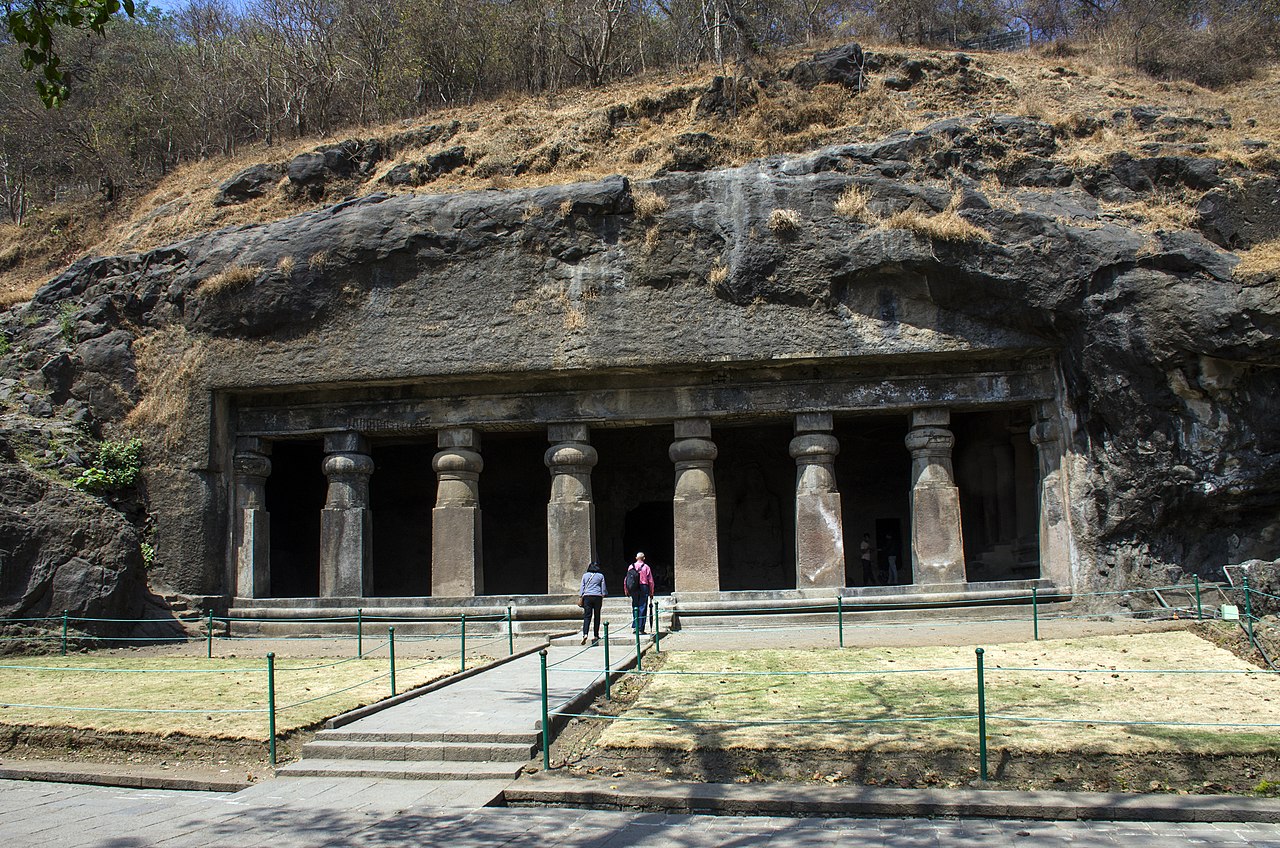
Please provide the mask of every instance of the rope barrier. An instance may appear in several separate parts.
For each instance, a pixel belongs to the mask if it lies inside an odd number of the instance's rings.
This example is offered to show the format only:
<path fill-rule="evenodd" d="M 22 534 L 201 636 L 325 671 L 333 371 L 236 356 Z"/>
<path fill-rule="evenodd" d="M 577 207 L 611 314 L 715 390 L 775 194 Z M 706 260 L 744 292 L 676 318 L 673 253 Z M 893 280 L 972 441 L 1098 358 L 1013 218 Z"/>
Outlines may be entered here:
<path fill-rule="evenodd" d="M 667 670 L 650 671 L 646 670 L 628 670 L 628 674 L 651 676 L 741 677 L 790 677 L 819 676 L 866 676 L 925 673 L 970 672 L 975 671 L 973 666 L 917 669 L 847 670 L 819 671 L 727 671 L 715 672 Z M 602 669 L 570 668 L 562 668 L 561 671 L 600 674 Z"/>
<path fill-rule="evenodd" d="M 1118 720 L 1030 717 L 988 713 L 987 718 L 992 719 L 1038 723 L 1050 723 L 1123 726 L 1205 727 L 1230 728 L 1253 728 L 1264 729 L 1280 727 L 1280 723 L 1234 723 L 1154 721 L 1150 720 Z"/>
<path fill-rule="evenodd" d="M 266 708 L 248 709 L 184 709 L 162 708 L 149 709 L 135 708 L 85 707 L 12 703 L 7 703 L 0 706 L 6 708 L 16 708 L 39 709 L 84 712 L 152 713 L 199 714 L 238 714 L 261 713 L 267 712 Z"/>
<path fill-rule="evenodd" d="M 138 674 L 159 673 L 208 674 L 262 672 L 262 667 L 230 668 L 154 669 L 117 668 L 21 666 L 17 665 L 0 665 L 0 670 L 49 671 L 83 672 L 98 673 L 134 673 Z"/>
<path fill-rule="evenodd" d="M 686 719 L 659 716 L 649 717 L 617 716 L 598 714 L 566 713 L 558 713 L 556 715 L 573 718 L 600 719 L 616 721 L 687 724 L 706 724 L 742 726 L 850 725 L 922 722 L 959 721 L 974 720 L 978 718 L 977 714 L 970 714 L 935 716 L 919 716 L 884 718 L 850 719 L 762 719 L 758 720 L 740 719 Z"/>

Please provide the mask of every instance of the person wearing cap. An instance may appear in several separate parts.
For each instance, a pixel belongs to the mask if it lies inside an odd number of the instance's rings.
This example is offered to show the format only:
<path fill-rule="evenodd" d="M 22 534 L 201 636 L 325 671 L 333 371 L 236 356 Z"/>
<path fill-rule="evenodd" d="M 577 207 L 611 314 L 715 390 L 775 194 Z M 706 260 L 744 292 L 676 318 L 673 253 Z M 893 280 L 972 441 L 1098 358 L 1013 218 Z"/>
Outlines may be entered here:
<path fill-rule="evenodd" d="M 580 595 L 583 612 L 583 620 L 581 644 L 586 645 L 589 631 L 593 632 L 593 643 L 600 641 L 601 613 L 603 599 L 607 594 L 605 579 L 598 562 L 592 561 L 581 579 Z"/>
<path fill-rule="evenodd" d="M 639 551 L 635 556 L 635 561 L 629 568 L 624 583 L 624 592 L 631 598 L 633 609 L 633 629 L 638 629 L 640 634 L 644 634 L 647 618 L 648 599 L 654 594 L 655 585 L 652 571 L 646 561 L 646 555 Z"/>

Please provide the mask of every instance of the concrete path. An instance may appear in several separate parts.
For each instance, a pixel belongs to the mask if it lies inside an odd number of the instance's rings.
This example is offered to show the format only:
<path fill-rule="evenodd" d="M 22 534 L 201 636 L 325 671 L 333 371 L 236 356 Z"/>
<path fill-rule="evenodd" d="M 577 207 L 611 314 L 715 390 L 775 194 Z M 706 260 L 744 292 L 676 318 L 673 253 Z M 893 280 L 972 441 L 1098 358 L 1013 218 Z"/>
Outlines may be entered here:
<path fill-rule="evenodd" d="M 505 783 L 513 780 L 540 748 L 542 708 L 542 676 L 540 655 L 534 652 L 332 729 L 323 730 L 303 748 L 301 759 L 278 770 L 279 777 L 347 777 L 449 781 L 490 782 L 497 787 L 494 798 Z M 604 675 L 604 644 L 580 646 L 574 638 L 547 649 L 547 707 L 552 714 L 588 697 Z M 616 670 L 633 664 L 635 656 L 634 646 L 617 641 L 610 646 L 610 665 Z"/>
<path fill-rule="evenodd" d="M 1280 844 L 1280 825 L 1257 823 L 1040 822 L 1009 820 L 845 818 L 731 817 L 557 809 L 471 808 L 470 799 L 458 796 L 455 809 L 429 795 L 441 788 L 428 782 L 301 778 L 260 784 L 240 793 L 170 792 L 45 783 L 0 781 L 0 840 L 14 848 L 148 848 L 153 845 L 168 848 L 319 848 L 326 845 L 377 848 L 406 845 L 447 845 L 451 848 L 536 846 L 540 848 L 731 848 L 766 845 L 770 848 L 808 848 L 812 846 L 985 847 L 1010 845 L 1113 848 L 1162 848 L 1189 844 L 1230 848 L 1277 848 Z"/>

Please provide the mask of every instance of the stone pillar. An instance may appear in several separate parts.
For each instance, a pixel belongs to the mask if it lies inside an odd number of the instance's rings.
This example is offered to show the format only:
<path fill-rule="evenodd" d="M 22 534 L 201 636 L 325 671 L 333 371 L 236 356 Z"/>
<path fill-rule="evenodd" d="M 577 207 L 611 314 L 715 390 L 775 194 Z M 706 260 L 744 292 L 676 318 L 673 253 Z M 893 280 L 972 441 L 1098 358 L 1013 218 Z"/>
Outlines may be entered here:
<path fill-rule="evenodd" d="M 911 560 L 914 584 L 963 584 L 966 580 L 958 490 L 954 482 L 952 459 L 954 436 L 949 429 L 949 410 L 944 407 L 913 410 L 910 429 L 905 441 L 912 455 L 911 530 Z"/>
<path fill-rule="evenodd" d="M 1060 427 L 1049 415 L 1050 409 L 1040 409 L 1037 422 L 1030 428 L 1030 439 L 1037 447 L 1040 469 L 1039 527 L 1040 574 L 1042 578 L 1051 580 L 1062 588 L 1071 588 L 1070 533 L 1061 471 L 1062 447 Z"/>
<path fill-rule="evenodd" d="M 368 506 L 369 479 L 375 469 L 366 438 L 357 433 L 349 431 L 326 436 L 324 443 L 326 455 L 321 466 L 329 484 L 326 505 L 322 511 L 320 553 L 320 596 L 325 597 L 361 597 L 371 593 L 372 516 Z"/>
<path fill-rule="evenodd" d="M 548 428 L 548 438 L 552 445 L 545 453 L 544 460 L 551 473 L 551 489 L 547 512 L 548 563 L 548 594 L 576 594 L 580 586 L 580 577 L 589 563 L 596 559 L 595 508 L 592 492 L 591 471 L 598 461 L 597 451 L 589 444 L 589 427 L 584 424 L 553 425 Z"/>
<path fill-rule="evenodd" d="M 719 592 L 719 574 L 715 483 L 713 468 L 718 449 L 710 439 L 711 432 L 709 419 L 680 419 L 674 423 L 675 440 L 668 451 L 675 468 L 675 491 L 673 501 L 674 525 L 674 573 L 676 590 L 683 592 Z"/>
<path fill-rule="evenodd" d="M 270 443 L 256 437 L 241 437 L 236 440 L 236 448 L 233 460 L 235 491 L 233 522 L 233 548 L 235 556 L 235 577 L 234 596 L 242 598 L 263 598 L 270 596 L 270 573 L 269 558 L 270 546 L 269 515 L 265 506 L 265 483 L 271 471 Z"/>
<path fill-rule="evenodd" d="M 438 432 L 437 440 L 440 450 L 435 456 L 432 464 L 438 478 L 437 499 L 432 515 L 432 595 L 439 597 L 473 597 L 483 593 L 481 517 L 478 482 L 484 464 L 480 452 L 480 432 L 470 428 L 450 428 Z"/>
<path fill-rule="evenodd" d="M 846 580 L 841 501 L 835 478 L 834 460 L 839 451 L 839 441 L 832 435 L 833 421 L 830 413 L 797 414 L 795 421 L 796 436 L 790 442 L 789 450 L 797 465 L 795 503 L 796 585 L 797 589 L 816 588 L 838 588 L 846 585 Z"/>

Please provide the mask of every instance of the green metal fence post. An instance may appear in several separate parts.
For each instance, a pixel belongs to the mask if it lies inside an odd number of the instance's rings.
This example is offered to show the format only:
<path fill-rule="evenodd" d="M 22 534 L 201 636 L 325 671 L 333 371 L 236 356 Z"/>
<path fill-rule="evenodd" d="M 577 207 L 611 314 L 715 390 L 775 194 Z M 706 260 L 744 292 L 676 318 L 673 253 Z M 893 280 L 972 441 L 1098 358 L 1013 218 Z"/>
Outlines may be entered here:
<path fill-rule="evenodd" d="M 979 759 L 981 779 L 985 782 L 988 778 L 987 740 L 986 729 L 985 698 L 984 669 L 984 650 L 979 647 L 976 652 L 978 707 Z"/>
<path fill-rule="evenodd" d="M 843 601 L 841 596 L 837 596 L 836 600 L 837 604 L 838 629 L 839 647 L 843 648 L 845 646 L 843 620 Z"/>
<path fill-rule="evenodd" d="M 68 621 L 69 611 L 64 609 L 62 617 L 62 627 L 61 654 L 65 657 L 67 654 L 68 626 Z"/>
<path fill-rule="evenodd" d="M 1193 575 L 1193 580 L 1195 589 L 1197 616 L 1197 620 L 1203 620 L 1203 616 L 1200 583 L 1198 575 Z"/>
<path fill-rule="evenodd" d="M 656 597 L 653 602 L 654 614 L 654 637 L 655 651 L 661 653 L 660 641 L 661 637 L 660 624 L 660 611 Z"/>
<path fill-rule="evenodd" d="M 637 671 L 642 671 L 642 656 L 640 634 L 638 628 L 633 631 L 635 642 L 635 650 L 637 655 L 636 660 L 636 667 Z"/>
<path fill-rule="evenodd" d="M 550 770 L 549 737 L 550 736 L 548 702 L 547 665 L 547 651 L 544 649 L 539 652 L 540 658 L 541 680 L 541 704 L 542 716 L 541 729 L 544 770 Z"/>
<path fill-rule="evenodd" d="M 390 675 L 391 693 L 394 697 L 396 693 L 395 664 L 395 645 L 394 636 L 395 630 L 393 625 L 388 630 L 390 666 Z"/>
<path fill-rule="evenodd" d="M 213 633 L 213 612 L 211 608 L 208 612 L 207 621 L 207 658 L 212 658 Z"/>
<path fill-rule="evenodd" d="M 1038 588 L 1033 586 L 1032 591 L 1033 628 L 1033 640 L 1038 640 L 1039 636 L 1038 621 Z"/>
<path fill-rule="evenodd" d="M 609 622 L 603 622 L 604 634 L 604 663 L 605 685 L 605 696 L 607 700 L 611 700 L 610 653 Z"/>
<path fill-rule="evenodd" d="M 1249 640 L 1251 644 L 1256 647 L 1256 642 L 1254 638 L 1253 621 L 1253 617 L 1251 612 L 1250 589 L 1247 573 L 1242 578 L 1242 584 L 1244 593 L 1245 609 L 1245 615 Z"/>
<path fill-rule="evenodd" d="M 274 665 L 275 657 L 274 652 L 268 652 L 267 657 L 268 687 L 269 738 L 269 748 L 270 762 L 274 767 L 277 763 L 276 740 L 275 683 Z"/>
<path fill-rule="evenodd" d="M 462 614 L 460 618 L 460 670 L 465 672 L 466 666 L 465 658 L 466 644 L 466 615 Z"/>
<path fill-rule="evenodd" d="M 358 658 L 363 659 L 362 635 L 363 625 L 362 618 L 362 608 L 358 608 L 356 616 L 357 620 L 357 648 Z"/>
<path fill-rule="evenodd" d="M 507 625 L 508 635 L 509 655 L 514 655 L 514 650 L 513 621 L 512 614 L 512 606 L 507 606 Z"/>

